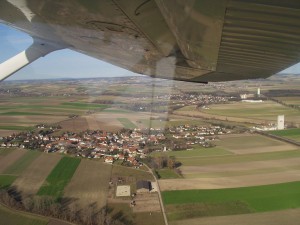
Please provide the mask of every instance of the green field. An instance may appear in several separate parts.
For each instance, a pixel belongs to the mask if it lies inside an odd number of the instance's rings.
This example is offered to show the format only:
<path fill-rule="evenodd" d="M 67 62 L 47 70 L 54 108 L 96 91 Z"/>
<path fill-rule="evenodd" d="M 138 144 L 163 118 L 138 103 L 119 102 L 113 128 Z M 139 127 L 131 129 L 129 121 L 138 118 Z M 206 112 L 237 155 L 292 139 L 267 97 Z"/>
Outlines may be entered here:
<path fill-rule="evenodd" d="M 46 179 L 45 183 L 43 185 L 39 190 L 37 194 L 40 195 L 47 195 L 52 196 L 58 198 L 62 196 L 63 195 L 63 191 L 65 187 L 71 179 L 77 168 L 81 160 L 77 158 L 63 157 L 65 158 L 62 158 L 51 172 Z"/>
<path fill-rule="evenodd" d="M 283 137 L 291 139 L 298 141 L 300 141 L 300 128 L 296 128 L 298 129 L 292 129 L 282 130 L 270 131 L 269 133 L 273 134 L 274 135 Z"/>
<path fill-rule="evenodd" d="M 21 174 L 37 157 L 41 154 L 41 152 L 35 151 L 29 151 L 31 150 L 27 151 L 25 155 L 24 155 L 19 159 L 16 161 L 4 171 L 4 174 L 8 174 L 17 175 Z"/>
<path fill-rule="evenodd" d="M 276 99 L 290 105 L 296 105 L 300 106 L 300 96 L 295 96 L 297 97 L 276 97 Z"/>
<path fill-rule="evenodd" d="M 161 179 L 170 179 L 183 178 L 173 170 L 169 169 L 158 169 L 160 170 L 155 170 L 155 174 L 156 173 L 158 178 Z"/>
<path fill-rule="evenodd" d="M 17 177 L 16 176 L 8 175 L 0 175 L 0 189 L 7 188 L 10 186 L 11 186 L 11 185 Z"/>
<path fill-rule="evenodd" d="M 101 104 L 86 103 L 82 102 L 65 102 L 60 105 L 62 105 L 66 107 L 67 108 L 72 108 L 72 107 L 80 109 L 104 109 L 108 107 L 107 105 Z"/>
<path fill-rule="evenodd" d="M 118 118 L 118 121 L 121 122 L 124 127 L 128 129 L 133 129 L 138 127 L 128 119 L 126 118 Z"/>
<path fill-rule="evenodd" d="M 256 212 L 262 212 L 287 209 L 300 207 L 300 182 L 292 182 L 286 183 L 249 187 L 223 189 L 199 190 L 168 191 L 162 192 L 163 201 L 166 205 L 168 209 L 169 219 L 182 219 L 194 217 L 209 216 L 215 216 L 236 214 Z"/>
<path fill-rule="evenodd" d="M 9 209 L 1 205 L 0 206 L 0 217 L 1 219 L 0 224 L 7 225 L 47 225 L 48 223 L 48 219 L 42 218 L 37 216 L 33 216 L 33 215 L 20 212 L 17 212 Z"/>

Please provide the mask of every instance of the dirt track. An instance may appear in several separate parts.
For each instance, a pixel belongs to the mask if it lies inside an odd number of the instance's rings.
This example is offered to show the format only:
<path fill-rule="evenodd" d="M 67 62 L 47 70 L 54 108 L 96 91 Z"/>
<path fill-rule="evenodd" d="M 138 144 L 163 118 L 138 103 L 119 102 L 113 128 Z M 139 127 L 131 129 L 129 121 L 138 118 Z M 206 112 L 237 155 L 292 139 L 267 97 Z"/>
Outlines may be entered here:
<path fill-rule="evenodd" d="M 184 224 L 193 225 L 201 225 L 199 224 L 208 225 L 299 225 L 300 217 L 300 209 L 289 209 L 291 210 L 278 211 L 262 213 L 249 214 L 229 216 L 225 216 L 211 217 L 191 219 L 170 222 L 171 225 L 180 225 Z"/>

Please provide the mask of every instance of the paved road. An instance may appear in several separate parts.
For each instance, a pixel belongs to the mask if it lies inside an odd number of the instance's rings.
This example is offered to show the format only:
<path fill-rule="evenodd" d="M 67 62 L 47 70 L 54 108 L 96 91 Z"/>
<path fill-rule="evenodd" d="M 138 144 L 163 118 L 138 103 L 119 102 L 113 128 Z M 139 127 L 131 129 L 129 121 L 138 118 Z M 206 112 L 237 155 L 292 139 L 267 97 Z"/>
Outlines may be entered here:
<path fill-rule="evenodd" d="M 164 219 L 165 223 L 165 225 L 168 225 L 168 223 L 164 207 L 162 199 L 161 194 L 159 183 L 156 177 L 151 169 L 145 164 L 144 164 L 147 168 L 149 173 L 150 172 L 152 174 L 156 182 L 158 191 L 159 198 L 160 204 Z"/>

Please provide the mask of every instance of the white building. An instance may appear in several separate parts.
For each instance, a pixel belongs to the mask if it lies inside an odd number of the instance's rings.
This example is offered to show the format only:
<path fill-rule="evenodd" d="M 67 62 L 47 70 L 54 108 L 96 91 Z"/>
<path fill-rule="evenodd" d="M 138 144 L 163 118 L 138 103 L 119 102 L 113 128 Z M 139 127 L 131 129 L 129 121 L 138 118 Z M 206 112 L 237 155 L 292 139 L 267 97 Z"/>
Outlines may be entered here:
<path fill-rule="evenodd" d="M 261 93 L 260 92 L 260 87 L 259 89 L 258 87 L 257 92 L 258 97 L 259 97 Z"/>
<path fill-rule="evenodd" d="M 279 130 L 283 130 L 284 128 L 284 115 L 278 115 L 277 122 L 277 129 Z"/>

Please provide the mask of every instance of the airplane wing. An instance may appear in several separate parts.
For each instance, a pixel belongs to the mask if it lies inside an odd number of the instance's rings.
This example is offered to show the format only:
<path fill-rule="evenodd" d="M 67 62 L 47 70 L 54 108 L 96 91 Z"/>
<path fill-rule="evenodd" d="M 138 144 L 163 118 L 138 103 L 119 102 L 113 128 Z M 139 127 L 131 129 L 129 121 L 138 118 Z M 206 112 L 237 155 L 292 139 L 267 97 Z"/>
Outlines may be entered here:
<path fill-rule="evenodd" d="M 206 82 L 223 81 L 258 78 L 266 78 L 300 61 L 300 0 L 164 0 L 19 0 L 1 0 L 0 5 L 0 22 L 7 24 L 25 32 L 33 37 L 35 43 L 28 50 L 0 66 L 0 73 L 6 69 L 3 79 L 38 58 L 52 51 L 64 48 L 68 48 L 102 60 L 137 73 L 144 74 L 154 77 L 195 82 Z"/>

